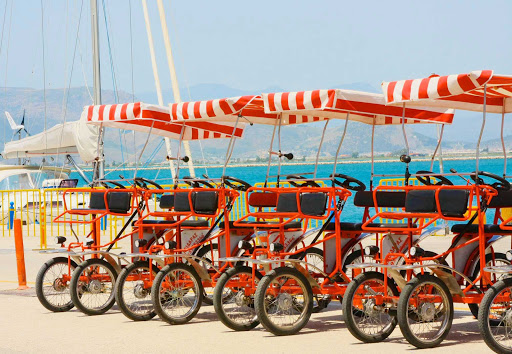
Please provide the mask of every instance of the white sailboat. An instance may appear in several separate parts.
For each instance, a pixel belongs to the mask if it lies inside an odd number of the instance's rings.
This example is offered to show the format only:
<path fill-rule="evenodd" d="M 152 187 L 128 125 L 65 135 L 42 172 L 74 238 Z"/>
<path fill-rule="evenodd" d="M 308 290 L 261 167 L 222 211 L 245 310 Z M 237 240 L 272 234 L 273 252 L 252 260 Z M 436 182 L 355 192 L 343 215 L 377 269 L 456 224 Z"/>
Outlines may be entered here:
<path fill-rule="evenodd" d="M 0 191 L 6 191 L 1 193 L 0 200 L 1 218 L 4 220 L 9 217 L 9 211 L 12 201 L 15 213 L 25 216 L 27 222 L 35 222 L 38 218 L 42 207 L 44 207 L 46 216 L 55 216 L 64 206 L 64 197 L 63 192 L 51 189 L 75 187 L 78 181 L 69 179 L 70 169 L 64 167 L 27 164 L 17 165 L 0 165 Z M 86 163 L 94 161 L 97 155 L 98 129 L 80 120 L 59 124 L 41 133 L 6 143 L 1 155 L 5 159 L 11 159 L 15 158 L 29 160 L 33 157 L 46 157 L 58 155 L 66 155 L 69 161 L 74 163 L 71 154 L 78 154 L 81 160 Z M 83 194 L 75 195 L 70 194 L 65 196 L 68 207 L 78 207 L 88 202 L 88 195 Z"/>

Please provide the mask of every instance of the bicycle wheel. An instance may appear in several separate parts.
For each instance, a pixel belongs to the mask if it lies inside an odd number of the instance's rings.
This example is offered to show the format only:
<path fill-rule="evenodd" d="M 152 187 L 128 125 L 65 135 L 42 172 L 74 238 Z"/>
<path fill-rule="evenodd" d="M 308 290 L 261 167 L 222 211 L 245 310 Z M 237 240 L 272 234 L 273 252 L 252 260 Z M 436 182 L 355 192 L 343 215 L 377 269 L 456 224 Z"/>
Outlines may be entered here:
<path fill-rule="evenodd" d="M 151 294 L 152 301 L 155 311 L 161 319 L 170 324 L 182 324 L 188 322 L 196 315 L 200 308 L 203 300 L 204 292 L 199 276 L 192 266 L 182 263 L 174 263 L 164 267 L 157 275 L 154 279 Z"/>
<path fill-rule="evenodd" d="M 96 258 L 92 258 L 85 261 L 76 268 L 71 278 L 70 289 L 71 298 L 74 304 L 79 310 L 88 315 L 97 315 L 102 314 L 109 310 L 115 303 L 115 297 L 114 290 L 115 282 L 117 278 L 117 274 L 113 266 L 105 260 Z"/>
<path fill-rule="evenodd" d="M 308 322 L 313 310 L 313 295 L 311 286 L 305 276 L 296 269 L 288 267 L 280 267 L 269 272 L 259 283 L 256 290 L 255 299 L 255 304 L 256 312 L 261 323 L 267 330 L 276 335 L 290 335 L 299 332 Z"/>
<path fill-rule="evenodd" d="M 342 308 L 344 319 L 351 334 L 362 342 L 371 343 L 379 342 L 385 340 L 393 331 L 397 324 L 396 316 L 393 315 L 394 306 L 392 301 L 385 302 L 383 298 L 380 303 L 378 298 L 397 296 L 399 293 L 393 281 L 389 277 L 387 280 L 387 287 L 384 278 L 384 274 L 370 270 L 355 277 L 349 284 L 343 297 Z"/>
<path fill-rule="evenodd" d="M 115 285 L 115 296 L 117 304 L 124 315 L 130 319 L 136 321 L 146 321 L 156 316 L 151 299 L 151 288 L 152 282 L 159 270 L 154 264 L 151 268 L 148 261 L 137 261 L 125 267 L 120 273 Z"/>
<path fill-rule="evenodd" d="M 246 331 L 255 328 L 259 323 L 256 313 L 254 303 L 254 299 L 255 287 L 263 276 L 259 271 L 255 270 L 255 279 L 253 284 L 253 279 L 252 268 L 245 266 L 237 266 L 229 269 L 220 276 L 215 288 L 213 299 L 213 304 L 218 317 L 221 322 L 228 327 L 236 331 Z"/>
<path fill-rule="evenodd" d="M 512 353 L 512 334 L 511 330 L 512 326 L 512 278 L 506 278 L 499 281 L 488 290 L 482 300 L 478 316 L 478 321 L 479 327 L 485 341 L 489 348 L 498 353 Z"/>
<path fill-rule="evenodd" d="M 424 274 L 412 279 L 403 289 L 399 299 L 397 312 L 398 322 L 402 333 L 408 342 L 418 348 L 430 348 L 439 345 L 449 333 L 453 319 L 453 302 L 451 294 L 449 290 L 442 280 L 430 274 Z"/>
<path fill-rule="evenodd" d="M 77 266 L 74 261 L 70 261 L 68 266 L 68 258 L 64 257 L 57 257 L 49 260 L 40 268 L 36 278 L 36 294 L 41 304 L 47 309 L 53 312 L 63 312 L 68 311 L 74 307 L 74 305 L 71 299 L 69 288 L 69 281 L 65 279 L 65 275 L 69 279 L 72 273 Z"/>

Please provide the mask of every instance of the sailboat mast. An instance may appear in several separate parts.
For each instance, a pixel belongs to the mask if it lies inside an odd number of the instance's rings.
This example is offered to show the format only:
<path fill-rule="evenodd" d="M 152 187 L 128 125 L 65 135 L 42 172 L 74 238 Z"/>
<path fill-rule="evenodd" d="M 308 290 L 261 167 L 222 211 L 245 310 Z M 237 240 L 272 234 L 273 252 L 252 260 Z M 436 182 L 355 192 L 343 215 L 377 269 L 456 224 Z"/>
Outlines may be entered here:
<path fill-rule="evenodd" d="M 99 43 L 98 14 L 97 0 L 90 0 L 91 10 L 91 20 L 92 44 L 93 66 L 93 105 L 101 105 L 101 81 L 100 66 Z M 104 129 L 101 124 L 99 135 L 98 159 L 95 168 L 95 172 L 97 179 L 104 179 Z"/>
<path fill-rule="evenodd" d="M 158 7 L 162 30 L 163 37 L 167 56 L 169 69 L 174 98 L 174 102 L 178 103 L 182 102 L 181 99 L 175 68 L 170 41 L 168 28 L 165 15 L 165 12 L 162 0 L 157 0 Z M 195 171 L 192 159 L 191 153 L 190 146 L 188 141 L 184 140 L 183 145 L 185 150 L 185 154 L 189 157 L 188 164 L 189 171 L 191 177 L 195 177 Z"/>

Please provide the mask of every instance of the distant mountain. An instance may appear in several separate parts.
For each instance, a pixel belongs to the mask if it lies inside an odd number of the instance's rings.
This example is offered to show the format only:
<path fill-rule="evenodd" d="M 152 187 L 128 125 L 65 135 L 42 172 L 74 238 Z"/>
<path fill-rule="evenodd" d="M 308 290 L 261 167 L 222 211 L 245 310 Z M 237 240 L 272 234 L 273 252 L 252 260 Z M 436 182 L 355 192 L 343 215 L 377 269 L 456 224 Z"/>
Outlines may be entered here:
<path fill-rule="evenodd" d="M 60 122 L 78 120 L 84 106 L 93 103 L 90 94 L 85 87 L 71 88 L 66 94 L 64 89 L 46 89 L 46 97 L 44 91 L 27 88 L 8 88 L 0 89 L 0 127 L 4 133 L 0 135 L 0 144 L 11 140 L 12 133 L 2 112 L 8 110 L 19 123 L 25 109 L 25 124 L 30 133 L 35 134 Z M 282 127 L 282 150 L 293 152 L 296 157 L 310 157 L 315 156 L 323 128 L 323 123 Z M 121 132 L 115 129 L 107 129 L 105 143 L 107 161 L 119 161 L 123 159 L 134 159 L 134 155 L 138 155 L 146 143 L 147 135 L 141 133 L 134 135 L 130 132 Z M 265 155 L 268 149 L 273 126 L 247 126 L 244 139 L 237 142 L 234 157 L 248 158 Z M 278 87 L 270 87 L 260 90 L 250 91 L 232 88 L 222 84 L 201 84 L 190 87 L 190 95 L 193 100 L 198 100 L 254 94 L 264 92 L 278 92 L 283 90 Z M 345 154 L 371 152 L 371 130 L 369 126 L 355 122 L 349 122 L 345 139 L 341 153 Z M 375 130 L 375 152 L 394 152 L 404 148 L 404 139 L 400 126 L 378 126 Z M 200 144 L 196 142 L 192 143 L 194 158 L 201 160 L 204 153 L 205 159 L 223 160 L 227 141 L 205 141 Z M 331 121 L 326 132 L 321 157 L 329 157 L 335 154 L 344 126 L 344 121 Z M 408 127 L 408 140 L 412 151 L 419 152 L 433 151 L 437 142 L 434 138 L 430 137 Z M 365 83 L 354 83 L 336 86 L 340 88 L 374 92 L 379 92 L 379 89 Z M 148 142 L 143 159 L 150 155 L 161 142 L 161 137 L 152 137 Z M 157 103 L 155 92 L 146 92 L 137 95 L 136 100 L 151 103 Z M 443 148 L 467 148 L 475 145 L 462 142 L 443 141 Z M 116 102 L 113 91 L 105 90 L 101 92 L 104 104 L 111 104 Z M 131 94 L 121 91 L 118 94 L 118 102 L 130 102 L 132 98 Z M 165 102 L 172 102 L 172 93 L 169 89 L 163 93 Z M 153 161 L 162 161 L 165 155 L 162 147 Z M 502 143 L 498 140 L 490 140 L 487 145 L 494 147 Z M 188 99 L 188 93 L 182 92 L 183 99 Z M 120 152 L 121 141 L 125 148 Z M 507 138 L 510 146 L 512 136 Z M 274 148 L 278 149 L 276 140 Z M 204 148 L 201 154 L 200 145 Z"/>

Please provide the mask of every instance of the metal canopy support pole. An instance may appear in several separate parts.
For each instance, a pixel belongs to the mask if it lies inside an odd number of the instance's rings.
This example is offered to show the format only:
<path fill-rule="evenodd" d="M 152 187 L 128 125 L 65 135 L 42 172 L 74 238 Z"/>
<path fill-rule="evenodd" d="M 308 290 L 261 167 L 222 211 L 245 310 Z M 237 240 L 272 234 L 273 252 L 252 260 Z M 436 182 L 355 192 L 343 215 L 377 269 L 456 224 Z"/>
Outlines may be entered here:
<path fill-rule="evenodd" d="M 375 123 L 376 117 L 374 117 L 373 120 L 372 128 L 371 143 L 371 169 L 370 186 L 370 190 L 373 190 L 373 186 L 374 170 L 374 139 L 375 127 Z"/>
<path fill-rule="evenodd" d="M 486 122 L 486 110 L 487 90 L 487 84 L 484 84 L 484 91 L 483 112 L 483 119 L 481 128 L 478 141 L 477 143 L 476 158 L 476 174 L 478 174 L 479 170 L 480 145 L 484 130 Z"/>
<path fill-rule="evenodd" d="M 235 142 L 236 141 L 235 134 L 239 120 L 241 116 L 242 115 L 238 115 L 235 124 L 233 128 L 232 136 L 231 136 L 227 149 L 225 158 L 225 162 L 223 168 L 222 176 L 225 176 L 226 169 L 232 154 L 234 148 Z"/>
<path fill-rule="evenodd" d="M 160 106 L 164 105 L 161 86 L 160 83 L 154 47 L 150 22 L 149 17 L 146 0 L 142 0 L 143 9 L 149 46 L 152 65 L 153 72 L 158 99 L 158 102 Z M 175 170 L 174 161 L 170 159 L 172 155 L 171 143 L 169 138 L 164 138 L 167 152 L 167 155 L 171 172 L 172 178 L 175 179 L 176 174 Z"/>
<path fill-rule="evenodd" d="M 278 162 L 277 181 L 277 186 L 279 189 L 280 185 L 280 181 L 281 165 L 281 157 L 282 159 L 281 152 L 282 154 L 281 145 L 281 133 L 282 113 L 279 117 L 278 134 L 278 149 L 279 153 L 278 158 Z"/>
<path fill-rule="evenodd" d="M 317 174 L 318 163 L 319 161 L 319 157 L 323 143 L 327 126 L 329 122 L 327 119 L 323 129 L 323 130 L 317 153 L 316 157 L 315 166 L 313 177 L 314 178 L 316 178 Z"/>
<path fill-rule="evenodd" d="M 440 173 L 444 173 L 443 153 L 442 149 L 442 145 L 440 145 L 439 148 L 439 165 Z M 443 124 L 441 128 L 441 130 L 439 130 L 439 126 L 437 125 L 436 124 L 436 128 L 438 132 L 439 139 L 441 142 L 442 138 L 443 132 L 445 125 Z"/>
<path fill-rule="evenodd" d="M 335 157 L 333 168 L 333 175 L 336 174 L 337 164 L 339 154 L 345 137 L 347 129 L 350 113 L 347 113 L 345 121 L 345 124 L 342 136 L 338 145 Z"/>
<path fill-rule="evenodd" d="M 169 68 L 171 81 L 173 91 L 174 101 L 176 103 L 182 102 L 179 89 L 176 73 L 172 52 L 168 29 L 166 20 L 165 11 L 162 0 L 157 0 L 157 2 L 164 41 Z M 189 142 L 187 141 L 183 141 L 183 146 L 185 150 L 185 154 L 189 157 L 188 166 L 191 177 L 196 177 Z"/>
<path fill-rule="evenodd" d="M 101 82 L 100 65 L 99 42 L 98 13 L 97 0 L 90 0 L 91 12 L 91 21 L 92 43 L 93 65 L 93 105 L 101 105 Z M 98 149 L 98 153 L 93 180 L 98 179 L 104 179 L 104 128 L 101 123 L 99 130 Z"/>
<path fill-rule="evenodd" d="M 402 130 L 406 146 L 407 151 L 407 155 L 410 155 L 410 149 L 409 145 L 405 128 L 405 103 L 403 103 L 403 107 L 402 122 Z"/>
<path fill-rule="evenodd" d="M 275 136 L 276 128 L 277 128 L 278 120 L 280 120 L 280 115 L 275 121 L 272 135 L 270 145 L 269 154 L 269 158 L 267 167 L 267 171 L 264 186 L 266 187 L 268 182 L 270 170 L 271 163 L 272 157 L 273 148 L 273 144 Z"/>
<path fill-rule="evenodd" d="M 180 167 L 181 155 L 181 147 L 185 130 L 186 129 L 185 124 L 185 122 L 183 122 L 182 127 L 180 134 L 178 149 L 177 158 L 177 163 L 176 174 L 174 180 L 174 184 L 177 185 L 178 183 Z"/>
<path fill-rule="evenodd" d="M 504 167 L 503 176 L 506 177 L 507 173 L 507 157 L 506 148 L 504 140 L 504 133 L 505 113 L 505 102 L 506 98 L 503 98 L 502 111 L 501 133 L 501 139 L 503 152 L 504 158 Z"/>
<path fill-rule="evenodd" d="M 433 166 L 436 155 L 439 150 L 440 153 L 440 161 L 439 159 L 440 165 L 440 173 L 444 173 L 442 165 L 442 160 L 441 153 L 442 155 L 441 144 L 445 125 L 443 124 L 440 131 L 438 126 L 436 127 L 438 131 L 438 142 L 432 156 L 431 160 L 430 171 L 433 171 Z"/>

